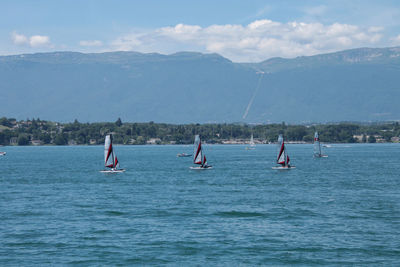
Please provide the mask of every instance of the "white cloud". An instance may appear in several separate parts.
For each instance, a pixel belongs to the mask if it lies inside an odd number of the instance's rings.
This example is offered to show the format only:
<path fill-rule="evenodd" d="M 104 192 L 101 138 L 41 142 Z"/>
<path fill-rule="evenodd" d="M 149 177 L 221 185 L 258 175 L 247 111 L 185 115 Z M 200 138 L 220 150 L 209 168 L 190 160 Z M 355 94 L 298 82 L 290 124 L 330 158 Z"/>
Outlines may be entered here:
<path fill-rule="evenodd" d="M 12 39 L 14 44 L 19 45 L 23 45 L 28 44 L 28 38 L 25 36 L 21 34 L 19 34 L 14 31 L 11 36 Z"/>
<path fill-rule="evenodd" d="M 101 46 L 104 44 L 99 40 L 83 40 L 79 42 L 80 47 L 81 46 L 88 47 L 96 47 Z"/>
<path fill-rule="evenodd" d="M 368 28 L 368 32 L 374 33 L 377 32 L 381 32 L 385 29 L 383 27 L 373 26 Z"/>
<path fill-rule="evenodd" d="M 148 32 L 134 33 L 121 36 L 111 43 L 111 50 L 115 50 L 170 53 L 185 50 L 208 52 L 216 52 L 234 61 L 241 62 L 255 62 L 278 56 L 283 57 L 293 57 L 318 54 L 363 46 L 372 46 L 382 39 L 383 27 L 362 28 L 355 25 L 337 23 L 326 25 L 319 23 L 292 22 L 282 23 L 264 19 L 254 21 L 247 25 L 236 25 L 232 24 L 220 25 L 213 25 L 206 27 L 195 25 L 178 24 L 175 26 L 159 28 Z"/>
<path fill-rule="evenodd" d="M 26 36 L 22 34 L 18 34 L 18 33 L 14 31 L 11 35 L 12 40 L 14 44 L 19 45 L 27 45 L 31 47 L 46 47 L 50 46 L 50 38 L 47 36 L 38 35 L 34 35 L 30 37 Z"/>
<path fill-rule="evenodd" d="M 140 47 L 142 47 L 142 41 L 140 41 L 140 39 L 144 39 L 145 35 L 132 34 L 128 34 L 118 38 L 111 43 L 112 47 L 116 50 L 122 51 L 141 50 Z"/>
<path fill-rule="evenodd" d="M 391 37 L 392 44 L 395 45 L 400 45 L 400 35 L 397 36 L 392 38 Z"/>
<path fill-rule="evenodd" d="M 31 47 L 39 47 L 48 46 L 50 43 L 50 38 L 48 36 L 34 35 L 29 38 L 29 43 Z"/>

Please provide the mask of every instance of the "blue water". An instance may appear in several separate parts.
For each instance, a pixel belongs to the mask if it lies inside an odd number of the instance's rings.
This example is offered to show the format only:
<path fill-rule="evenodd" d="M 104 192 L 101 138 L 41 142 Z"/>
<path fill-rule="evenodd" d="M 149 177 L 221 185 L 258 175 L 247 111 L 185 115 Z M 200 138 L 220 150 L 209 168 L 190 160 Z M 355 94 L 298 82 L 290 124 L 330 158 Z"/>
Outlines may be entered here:
<path fill-rule="evenodd" d="M 0 159 L 0 265 L 62 265 L 67 264 L 94 265 L 253 265 L 257 264 L 288 265 L 398 265 L 400 260 L 400 144 L 384 144 L 362 145 L 333 145 L 323 150 L 330 158 L 314 159 L 312 145 L 287 145 L 292 162 L 298 168 L 288 171 L 273 170 L 276 149 L 275 145 L 260 145 L 254 150 L 245 150 L 243 146 L 214 145 L 205 146 L 206 155 L 213 169 L 200 171 L 190 170 L 191 158 L 177 158 L 176 154 L 181 152 L 192 153 L 192 146 L 116 146 L 118 157 L 126 173 L 109 175 L 102 174 L 103 146 L 45 147 L 1 147 L 8 154 Z"/>

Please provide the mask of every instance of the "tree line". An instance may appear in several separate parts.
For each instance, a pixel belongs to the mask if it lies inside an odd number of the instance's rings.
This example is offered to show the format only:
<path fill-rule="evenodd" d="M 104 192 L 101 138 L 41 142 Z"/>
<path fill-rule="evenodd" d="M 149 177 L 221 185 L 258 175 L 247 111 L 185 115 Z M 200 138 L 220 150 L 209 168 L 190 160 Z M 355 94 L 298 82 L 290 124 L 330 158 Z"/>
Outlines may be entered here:
<path fill-rule="evenodd" d="M 30 119 L 18 121 L 16 119 L 2 117 L 0 121 L 0 145 L 28 145 L 32 144 L 49 145 L 62 145 L 75 144 L 79 145 L 92 144 L 102 144 L 106 134 L 113 133 L 114 144 L 130 144 L 141 145 L 149 142 L 157 144 L 189 144 L 193 142 L 195 134 L 199 134 L 206 143 L 221 143 L 225 140 L 248 140 L 252 133 L 255 140 L 267 143 L 276 141 L 279 134 L 284 134 L 286 141 L 297 141 L 312 142 L 315 130 L 319 132 L 321 142 L 337 143 L 372 142 L 380 141 L 389 142 L 400 135 L 400 127 L 398 122 L 376 123 L 365 124 L 355 123 L 318 124 L 306 125 L 289 125 L 285 123 L 252 125 L 235 123 L 227 124 L 172 124 L 148 122 L 144 123 L 138 123 L 122 122 L 120 118 L 113 122 L 82 123 L 77 120 L 71 123 L 61 123 L 36 119 Z"/>

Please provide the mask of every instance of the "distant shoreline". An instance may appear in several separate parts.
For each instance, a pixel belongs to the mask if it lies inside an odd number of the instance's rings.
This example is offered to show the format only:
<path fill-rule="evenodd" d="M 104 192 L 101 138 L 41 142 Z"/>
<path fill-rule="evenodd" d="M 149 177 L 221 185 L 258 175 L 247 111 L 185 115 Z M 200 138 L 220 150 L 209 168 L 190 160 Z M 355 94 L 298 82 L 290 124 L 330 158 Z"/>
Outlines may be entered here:
<path fill-rule="evenodd" d="M 45 145 L 1 145 L 0 147 L 6 148 L 7 147 L 97 147 L 101 147 L 105 145 L 101 144 L 97 144 L 93 145 L 88 144 L 68 145 L 43 144 Z M 390 142 L 368 143 L 361 143 L 357 142 L 351 143 L 337 142 L 339 143 L 321 143 L 322 146 L 327 145 L 331 146 L 340 145 L 364 145 L 368 144 L 369 145 L 374 144 L 372 145 L 395 144 L 400 144 L 400 142 Z M 130 146 L 134 147 L 139 146 L 147 146 L 151 147 L 164 146 L 191 146 L 194 144 L 114 144 L 114 146 Z M 243 143 L 228 144 L 220 143 L 212 143 L 214 144 L 207 143 L 203 143 L 203 145 L 208 146 L 216 145 L 221 146 L 242 146 L 244 147 L 250 145 Z M 285 142 L 286 144 L 291 145 L 314 145 L 310 142 L 303 143 L 295 142 Z M 272 145 L 273 146 L 278 144 L 276 143 L 264 143 L 260 144 L 257 144 L 254 148 L 258 146 Z"/>
<path fill-rule="evenodd" d="M 51 145 L 100 145 L 104 143 L 105 134 L 113 133 L 113 144 L 136 145 L 160 145 L 193 144 L 195 134 L 199 134 L 205 144 L 231 144 L 244 145 L 249 144 L 252 135 L 256 144 L 276 143 L 278 135 L 282 134 L 287 144 L 305 144 L 313 142 L 315 130 L 319 132 L 319 138 L 322 143 L 393 143 L 400 142 L 400 126 L 398 122 L 376 123 L 369 124 L 355 123 L 316 124 L 306 125 L 288 125 L 284 122 L 277 124 L 262 124 L 256 125 L 227 123 L 211 124 L 171 124 L 150 122 L 146 123 L 123 123 L 119 117 L 116 122 L 90 123 L 81 123 L 76 120 L 71 123 L 61 123 L 36 119 L 30 119 L 18 121 L 16 119 L 2 117 L 0 121 L 0 145 L 30 145 L 34 146 Z"/>

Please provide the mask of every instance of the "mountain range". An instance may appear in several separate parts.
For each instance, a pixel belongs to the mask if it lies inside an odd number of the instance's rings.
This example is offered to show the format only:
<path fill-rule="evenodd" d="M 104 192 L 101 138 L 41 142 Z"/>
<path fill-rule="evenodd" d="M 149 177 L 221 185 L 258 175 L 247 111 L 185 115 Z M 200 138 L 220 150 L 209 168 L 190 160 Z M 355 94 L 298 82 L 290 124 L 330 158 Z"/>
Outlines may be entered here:
<path fill-rule="evenodd" d="M 400 47 L 386 48 L 363 48 L 290 59 L 274 58 L 258 63 L 235 63 L 217 54 L 206 54 L 191 52 L 183 52 L 167 55 L 154 53 L 118 52 L 84 54 L 76 52 L 58 52 L 0 56 L 0 115 L 19 119 L 36 118 L 58 121 L 115 121 L 119 116 L 123 121 L 140 122 L 150 121 L 175 123 L 238 122 L 255 123 L 282 122 L 297 123 L 347 121 L 375 121 L 400 120 Z"/>

